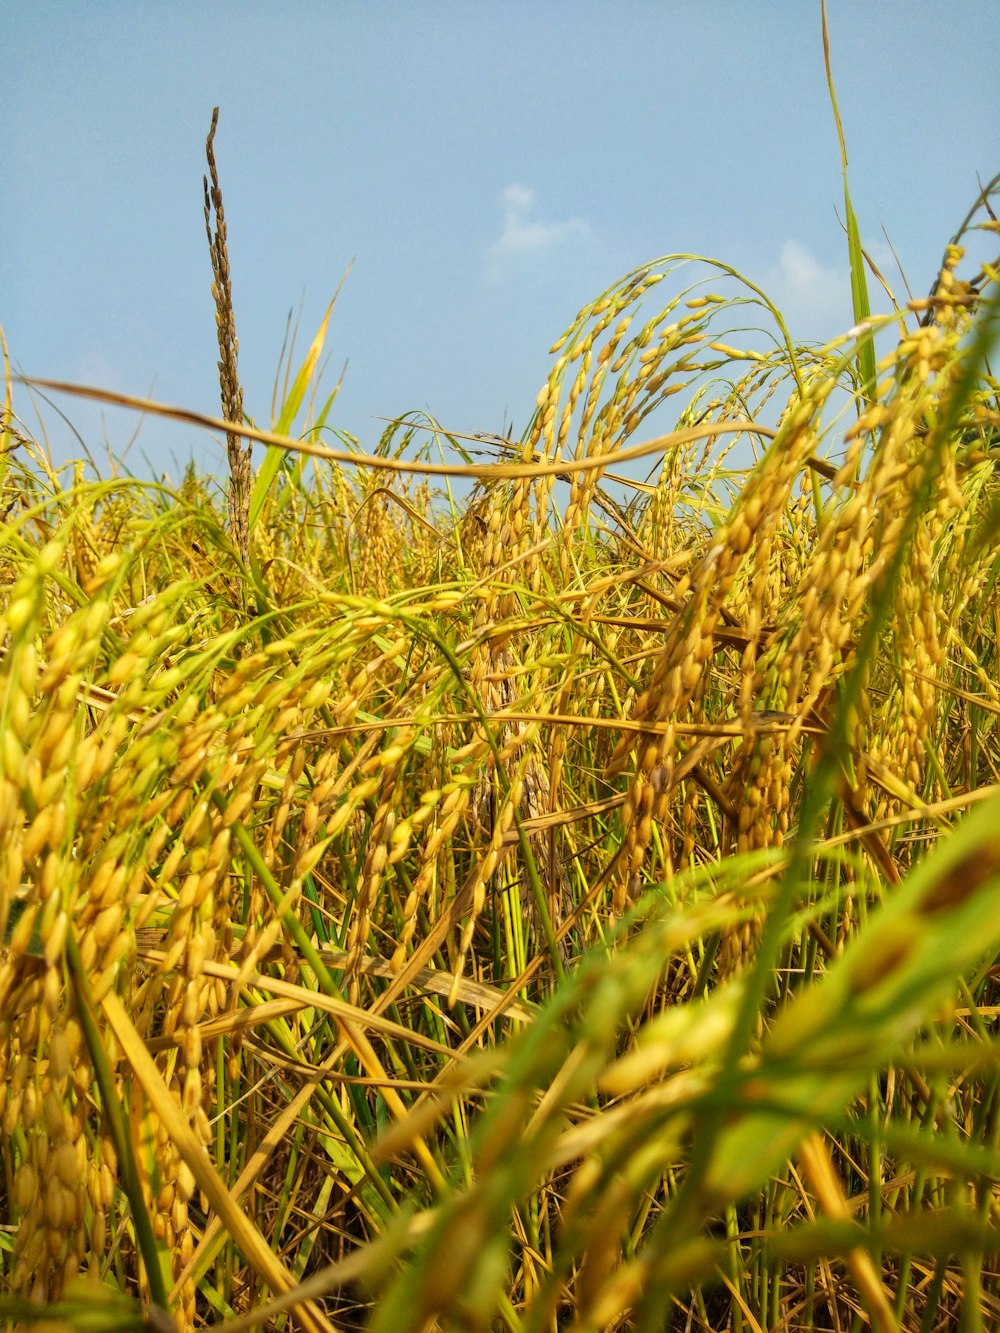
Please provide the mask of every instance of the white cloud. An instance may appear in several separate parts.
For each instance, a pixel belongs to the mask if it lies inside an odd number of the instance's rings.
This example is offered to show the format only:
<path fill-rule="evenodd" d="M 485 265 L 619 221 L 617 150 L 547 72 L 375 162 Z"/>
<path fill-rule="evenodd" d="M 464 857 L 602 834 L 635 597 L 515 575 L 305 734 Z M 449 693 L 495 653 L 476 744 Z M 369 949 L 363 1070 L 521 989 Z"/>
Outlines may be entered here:
<path fill-rule="evenodd" d="M 793 239 L 784 242 L 778 264 L 765 273 L 760 285 L 782 314 L 794 338 L 807 341 L 824 341 L 846 331 L 853 322 L 850 277 L 847 265 L 824 267 L 804 245 Z"/>
<path fill-rule="evenodd" d="M 124 377 L 116 365 L 103 353 L 95 349 L 78 352 L 75 364 L 75 376 L 76 382 L 87 386 L 107 389 L 117 392 L 126 392 Z"/>
<path fill-rule="evenodd" d="M 544 254 L 550 254 L 556 249 L 588 240 L 592 237 L 591 227 L 583 218 L 573 217 L 563 221 L 549 222 L 532 219 L 538 197 L 533 190 L 520 184 L 509 184 L 501 193 L 498 200 L 503 212 L 503 227 L 499 238 L 489 250 L 489 268 L 494 277 L 513 262 Z"/>

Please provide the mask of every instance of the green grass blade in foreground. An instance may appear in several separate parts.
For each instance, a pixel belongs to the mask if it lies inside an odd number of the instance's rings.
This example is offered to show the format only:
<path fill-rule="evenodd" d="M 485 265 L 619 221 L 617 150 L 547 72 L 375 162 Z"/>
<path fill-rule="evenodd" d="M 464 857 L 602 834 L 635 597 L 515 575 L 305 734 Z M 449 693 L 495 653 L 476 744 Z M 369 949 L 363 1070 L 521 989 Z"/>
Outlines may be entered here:
<path fill-rule="evenodd" d="M 705 1184 L 707 1194 L 742 1195 L 764 1180 L 793 1150 L 808 1129 L 837 1115 L 862 1088 L 867 1078 L 890 1062 L 945 1000 L 958 980 L 1000 944 L 1000 795 L 985 802 L 924 861 L 916 867 L 821 981 L 799 996 L 782 1012 L 763 1044 L 759 1063 L 741 1091 L 783 1105 L 782 1112 L 756 1112 L 744 1101 L 744 1115 L 720 1133 Z"/>
<path fill-rule="evenodd" d="M 63 1298 L 53 1303 L 41 1305 L 27 1298 L 9 1294 L 0 1296 L 0 1319 L 24 1329 L 70 1330 L 74 1333 L 171 1333 L 176 1327 L 174 1320 L 156 1307 L 146 1313 L 137 1298 L 120 1294 L 108 1285 L 86 1279 L 77 1279 L 69 1287 Z"/>

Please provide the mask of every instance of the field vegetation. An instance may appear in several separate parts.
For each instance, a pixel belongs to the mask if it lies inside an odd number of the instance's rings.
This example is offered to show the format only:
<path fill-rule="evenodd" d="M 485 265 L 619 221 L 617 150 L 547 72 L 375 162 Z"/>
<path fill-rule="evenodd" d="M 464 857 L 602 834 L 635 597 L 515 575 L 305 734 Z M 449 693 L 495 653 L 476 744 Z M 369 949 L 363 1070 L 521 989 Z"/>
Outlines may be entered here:
<path fill-rule="evenodd" d="M 215 280 L 229 492 L 191 470 L 178 485 L 55 467 L 17 415 L 8 364 L 0 487 L 0 1319 L 65 1328 L 480 1330 L 986 1330 L 1000 1326 L 1000 978 L 999 399 L 988 356 L 998 328 L 997 270 L 962 263 L 966 232 L 997 232 L 988 187 L 948 248 L 930 294 L 869 317 L 867 286 L 882 279 L 864 253 L 844 186 L 857 326 L 830 346 L 798 346 L 764 293 L 721 262 L 671 255 L 632 272 L 585 308 L 560 340 L 523 437 L 458 439 L 423 417 L 395 421 L 370 452 L 332 429 L 336 397 L 318 390 L 326 321 L 300 364 L 290 346 L 268 432 L 244 421 L 222 201 L 210 137 L 206 209 Z"/>

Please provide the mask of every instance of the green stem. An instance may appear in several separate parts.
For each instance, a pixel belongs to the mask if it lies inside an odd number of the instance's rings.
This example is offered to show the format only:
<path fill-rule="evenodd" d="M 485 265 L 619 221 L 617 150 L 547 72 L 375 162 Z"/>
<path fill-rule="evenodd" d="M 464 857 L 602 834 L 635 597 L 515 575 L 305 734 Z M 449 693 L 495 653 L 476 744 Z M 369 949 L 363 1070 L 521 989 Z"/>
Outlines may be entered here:
<path fill-rule="evenodd" d="M 146 1273 L 153 1304 L 165 1313 L 169 1311 L 169 1297 L 159 1259 L 159 1254 L 150 1216 L 146 1208 L 131 1142 L 126 1131 L 122 1108 L 117 1096 L 111 1071 L 96 1020 L 96 1009 L 76 939 L 70 929 L 66 937 L 65 957 L 76 992 L 79 1017 L 88 1048 L 108 1127 L 122 1170 L 123 1187 L 131 1209 L 138 1247 Z"/>

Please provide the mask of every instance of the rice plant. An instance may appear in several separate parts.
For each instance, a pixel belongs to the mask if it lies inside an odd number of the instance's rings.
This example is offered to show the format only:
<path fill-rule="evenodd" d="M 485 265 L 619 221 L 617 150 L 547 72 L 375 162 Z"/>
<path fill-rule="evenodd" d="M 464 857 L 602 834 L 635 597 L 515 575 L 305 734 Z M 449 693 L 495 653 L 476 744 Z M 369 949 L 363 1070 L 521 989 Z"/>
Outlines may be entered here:
<path fill-rule="evenodd" d="M 997 386 L 988 361 L 998 328 L 997 268 L 964 274 L 962 234 L 948 244 L 931 296 L 871 317 L 857 223 L 849 231 L 858 325 L 828 347 L 797 346 L 766 294 L 724 263 L 688 255 L 663 257 L 626 276 L 582 310 L 561 339 L 523 437 L 460 439 L 416 416 L 393 424 L 370 452 L 329 427 L 336 396 L 317 392 L 326 320 L 263 430 L 243 419 L 222 199 L 210 135 L 206 205 L 218 317 L 229 495 L 191 472 L 180 486 L 56 469 L 16 415 L 9 366 L 0 455 L 0 1318 L 70 1328 L 601 1330 L 987 1329 L 1000 1323 L 997 982 L 1000 935 Z M 997 233 L 986 189 L 971 225 Z"/>

